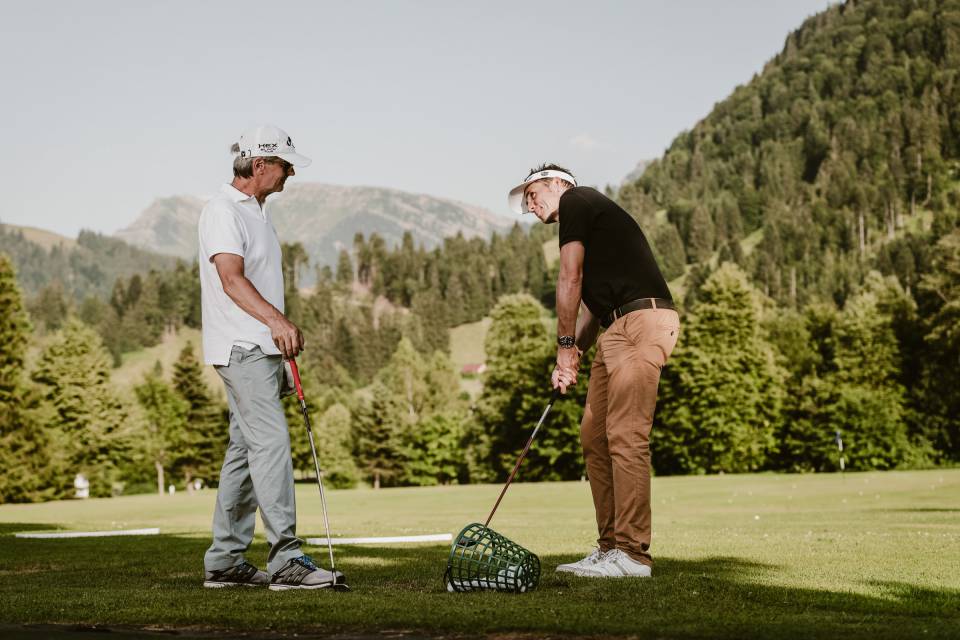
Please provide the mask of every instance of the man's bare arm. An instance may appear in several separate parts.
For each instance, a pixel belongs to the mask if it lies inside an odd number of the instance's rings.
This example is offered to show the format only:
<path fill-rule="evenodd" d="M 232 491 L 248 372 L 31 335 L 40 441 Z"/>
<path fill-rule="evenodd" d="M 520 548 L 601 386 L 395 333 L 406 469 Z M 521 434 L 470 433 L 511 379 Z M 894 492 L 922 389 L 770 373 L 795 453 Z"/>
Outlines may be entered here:
<path fill-rule="evenodd" d="M 274 342 L 285 358 L 295 357 L 303 348 L 303 336 L 299 329 L 292 323 L 275 307 L 266 301 L 244 274 L 244 259 L 240 256 L 228 253 L 218 253 L 213 259 L 225 293 L 244 311 L 270 328 Z"/>
<path fill-rule="evenodd" d="M 577 240 L 563 245 L 560 252 L 560 270 L 556 290 L 558 325 L 558 336 L 578 336 L 578 314 L 581 304 L 582 282 L 582 270 L 584 254 L 584 245 Z M 551 377 L 554 388 L 559 388 L 565 394 L 567 386 L 575 384 L 579 362 L 579 354 L 576 348 L 557 348 L 557 365 Z"/>
<path fill-rule="evenodd" d="M 558 336 L 569 335 L 576 335 L 577 321 L 578 312 L 581 304 L 583 260 L 585 251 L 582 243 L 578 241 L 572 241 L 563 245 L 560 250 L 560 269 L 556 291 L 556 296 L 558 323 Z"/>
<path fill-rule="evenodd" d="M 586 352 L 594 343 L 599 332 L 599 321 L 590 311 L 585 305 L 581 304 L 580 312 L 577 319 L 576 338 L 576 343 L 577 347 L 580 352 Z"/>

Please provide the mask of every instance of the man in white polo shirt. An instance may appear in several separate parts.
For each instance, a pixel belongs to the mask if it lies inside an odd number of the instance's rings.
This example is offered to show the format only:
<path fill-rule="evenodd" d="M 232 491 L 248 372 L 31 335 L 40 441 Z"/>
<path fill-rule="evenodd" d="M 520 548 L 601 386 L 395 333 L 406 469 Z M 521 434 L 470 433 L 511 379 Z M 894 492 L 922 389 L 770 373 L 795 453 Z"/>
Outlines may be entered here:
<path fill-rule="evenodd" d="M 233 180 L 205 205 L 199 221 L 199 257 L 201 288 L 203 348 L 205 363 L 213 365 L 225 383 L 230 413 L 229 442 L 221 472 L 213 526 L 213 542 L 205 555 L 205 588 L 269 584 L 271 589 L 314 589 L 331 586 L 338 577 L 316 566 L 301 550 L 302 541 L 296 535 L 296 510 L 288 428 L 280 400 L 284 376 L 283 359 L 297 356 L 303 348 L 302 332 L 284 316 L 284 287 L 279 239 L 265 208 L 266 196 L 283 190 L 286 179 L 295 174 L 294 167 L 307 167 L 311 160 L 297 153 L 289 135 L 274 126 L 259 126 L 243 134 L 234 147 Z M 269 545 L 268 575 L 246 561 L 244 555 L 253 540 L 256 510 L 259 506 Z"/>

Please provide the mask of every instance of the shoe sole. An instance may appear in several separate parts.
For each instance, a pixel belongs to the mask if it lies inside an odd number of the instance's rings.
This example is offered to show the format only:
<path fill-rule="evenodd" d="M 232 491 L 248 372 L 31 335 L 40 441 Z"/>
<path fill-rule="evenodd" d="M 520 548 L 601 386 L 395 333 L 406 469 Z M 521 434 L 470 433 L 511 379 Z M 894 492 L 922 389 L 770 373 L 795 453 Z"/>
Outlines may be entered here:
<path fill-rule="evenodd" d="M 581 569 L 567 565 L 561 565 L 556 567 L 555 571 L 559 573 L 565 573 L 576 574 Z"/>
<path fill-rule="evenodd" d="M 582 569 L 574 572 L 578 577 L 597 578 L 608 578 L 612 579 L 627 578 L 648 578 L 652 577 L 652 574 L 633 574 L 615 575 L 617 576 L 603 574 L 594 571 Z"/>
<path fill-rule="evenodd" d="M 230 582 L 222 582 L 206 581 L 202 584 L 204 588 L 209 588 L 213 589 L 235 587 L 241 586 L 246 587 L 261 587 L 266 585 L 262 584 L 252 583 Z"/>
<path fill-rule="evenodd" d="M 328 588 L 332 586 L 329 582 L 313 585 L 297 585 L 275 584 L 268 585 L 269 590 L 277 591 L 290 590 L 314 590 Z"/>

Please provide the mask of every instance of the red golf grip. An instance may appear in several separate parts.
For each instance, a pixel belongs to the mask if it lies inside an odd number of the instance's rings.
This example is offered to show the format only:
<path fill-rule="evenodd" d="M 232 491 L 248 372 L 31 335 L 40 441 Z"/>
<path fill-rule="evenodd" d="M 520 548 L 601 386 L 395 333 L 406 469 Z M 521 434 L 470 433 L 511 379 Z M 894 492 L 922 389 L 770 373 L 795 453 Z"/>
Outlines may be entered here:
<path fill-rule="evenodd" d="M 304 401 L 304 396 L 299 373 L 297 365 L 294 358 L 290 358 L 288 361 L 290 365 L 291 371 L 293 377 L 297 395 L 299 400 Z"/>

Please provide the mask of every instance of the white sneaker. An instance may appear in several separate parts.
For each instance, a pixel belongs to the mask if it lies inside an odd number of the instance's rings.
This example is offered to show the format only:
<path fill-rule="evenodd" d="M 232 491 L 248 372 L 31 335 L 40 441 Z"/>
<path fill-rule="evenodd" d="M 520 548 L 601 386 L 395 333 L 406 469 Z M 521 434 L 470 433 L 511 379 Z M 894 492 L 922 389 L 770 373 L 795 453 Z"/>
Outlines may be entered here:
<path fill-rule="evenodd" d="M 623 551 L 618 548 L 605 553 L 601 561 L 589 566 L 584 566 L 575 572 L 578 576 L 587 577 L 651 577 L 652 572 L 651 567 L 632 559 Z"/>
<path fill-rule="evenodd" d="M 562 572 L 573 573 L 579 575 L 579 571 L 590 567 L 602 561 L 606 553 L 597 548 L 586 557 L 576 562 L 561 564 L 556 567 L 556 572 Z"/>

